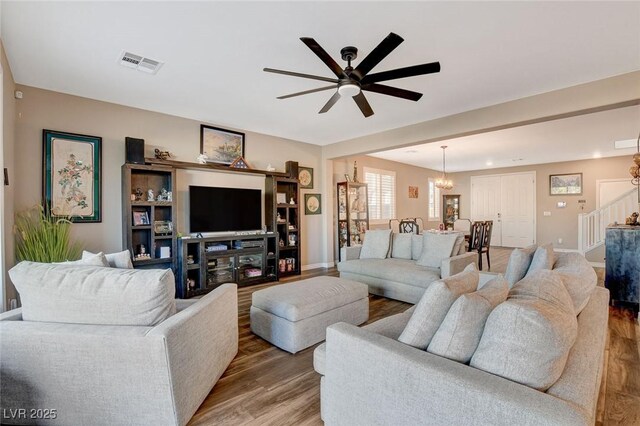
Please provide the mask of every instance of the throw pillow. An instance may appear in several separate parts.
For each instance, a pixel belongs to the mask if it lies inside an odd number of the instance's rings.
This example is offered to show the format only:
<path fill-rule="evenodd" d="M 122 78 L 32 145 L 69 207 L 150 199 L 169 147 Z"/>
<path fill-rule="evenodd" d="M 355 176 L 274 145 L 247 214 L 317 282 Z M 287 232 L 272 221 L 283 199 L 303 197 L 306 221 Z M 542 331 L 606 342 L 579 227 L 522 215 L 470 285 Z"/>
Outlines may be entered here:
<path fill-rule="evenodd" d="M 360 254 L 360 259 L 383 259 L 387 258 L 390 250 L 391 234 L 391 229 L 387 229 L 385 230 L 368 230 L 365 234 L 362 248 Z"/>
<path fill-rule="evenodd" d="M 108 261 L 104 253 L 100 252 L 95 254 L 89 253 L 86 257 L 84 252 L 83 252 L 82 258 L 78 260 L 74 261 L 58 262 L 54 262 L 54 264 L 73 265 L 95 266 L 108 267 L 110 266 Z"/>
<path fill-rule="evenodd" d="M 555 260 L 552 243 L 551 245 L 550 243 L 543 246 L 538 247 L 535 252 L 528 270 L 526 276 L 540 270 L 552 270 Z"/>
<path fill-rule="evenodd" d="M 464 247 L 464 241 L 465 241 L 463 233 L 456 233 L 457 237 L 455 241 L 454 246 L 451 253 L 451 257 L 459 255 L 462 247 Z"/>
<path fill-rule="evenodd" d="M 434 282 L 428 287 L 418 303 L 409 321 L 398 339 L 401 342 L 423 350 L 427 349 L 433 337 L 447 314 L 451 306 L 460 295 L 475 291 L 479 281 L 479 273 L 475 264 L 470 264 L 460 273 Z"/>
<path fill-rule="evenodd" d="M 453 303 L 444 320 L 433 337 L 428 347 L 428 352 L 463 363 L 468 363 L 471 359 L 479 344 L 487 319 L 494 308 L 506 300 L 509 292 L 508 282 L 500 275 L 487 283 L 480 289 L 472 293 L 463 294 Z"/>
<path fill-rule="evenodd" d="M 597 275 L 592 267 L 588 262 L 583 255 L 573 252 L 569 253 L 558 253 L 558 257 L 552 270 L 559 274 L 572 300 L 576 316 L 580 313 L 587 305 L 593 291 L 597 285 Z"/>
<path fill-rule="evenodd" d="M 107 254 L 105 256 L 109 266 L 113 268 L 129 269 L 133 269 L 133 265 L 131 259 L 131 255 L 128 249 L 120 252 Z M 84 259 L 95 255 L 92 253 L 87 251 L 83 251 L 82 255 L 82 259 Z"/>
<path fill-rule="evenodd" d="M 411 234 L 412 238 L 411 242 L 412 246 L 411 251 L 412 251 L 412 255 L 411 259 L 416 261 L 421 258 L 420 257 L 422 253 L 423 245 L 423 235 L 417 234 Z"/>
<path fill-rule="evenodd" d="M 541 270 L 526 277 L 512 288 L 506 301 L 495 308 L 488 318 L 478 347 L 469 364 L 474 367 L 544 392 L 559 379 L 564 369 L 568 356 L 577 336 L 577 319 L 575 315 L 572 302 L 559 274 L 553 271 Z"/>
<path fill-rule="evenodd" d="M 425 232 L 423 236 L 423 244 L 421 256 L 416 263 L 417 265 L 438 268 L 440 268 L 443 260 L 450 257 L 454 247 L 457 238 L 457 234 L 442 234 L 430 232 Z"/>
<path fill-rule="evenodd" d="M 171 269 L 119 269 L 68 264 L 45 264 L 25 261 L 20 263 L 9 271 L 11 279 L 20 295 L 22 306 L 22 316 L 25 321 L 111 325 L 154 326 L 176 312 L 175 298 L 175 281 Z"/>
<path fill-rule="evenodd" d="M 408 233 L 393 233 L 392 253 L 390 257 L 395 258 L 411 260 L 412 256 L 412 235 L 414 234 Z"/>
<path fill-rule="evenodd" d="M 505 275 L 505 279 L 509 282 L 510 288 L 523 278 L 524 278 L 530 266 L 535 252 L 537 248 L 536 244 L 520 249 L 514 249 L 511 254 L 508 263 Z"/>

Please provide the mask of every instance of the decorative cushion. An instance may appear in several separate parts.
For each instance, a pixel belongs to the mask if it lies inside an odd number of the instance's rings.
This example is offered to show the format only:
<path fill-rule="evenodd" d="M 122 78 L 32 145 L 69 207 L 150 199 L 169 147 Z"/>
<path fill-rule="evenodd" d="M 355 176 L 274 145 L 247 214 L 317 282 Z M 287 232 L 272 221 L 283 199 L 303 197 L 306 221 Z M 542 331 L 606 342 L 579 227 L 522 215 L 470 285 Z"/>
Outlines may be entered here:
<path fill-rule="evenodd" d="M 523 278 L 524 278 L 530 266 L 535 252 L 537 248 L 536 244 L 520 249 L 514 249 L 511 254 L 508 263 L 505 275 L 505 278 L 509 283 L 511 287 Z"/>
<path fill-rule="evenodd" d="M 558 253 L 557 259 L 553 268 L 553 271 L 559 274 L 572 300 L 576 316 L 580 313 L 587 305 L 593 291 L 597 285 L 597 275 L 592 267 L 584 257 L 583 255 L 573 252 L 568 253 Z"/>
<path fill-rule="evenodd" d="M 110 267 L 109 263 L 106 257 L 103 252 L 100 252 L 95 254 L 87 252 L 83 252 L 82 259 L 74 261 L 58 262 L 54 262 L 54 264 L 71 265 L 97 266 L 104 267 Z M 84 253 L 88 253 L 86 257 Z"/>
<path fill-rule="evenodd" d="M 24 321 L 111 325 L 154 326 L 175 313 L 175 280 L 171 270 L 151 269 L 141 270 L 62 264 L 49 264 L 24 261 L 20 263 L 9 271 L 9 275 L 20 295 L 22 306 L 22 316 Z"/>
<path fill-rule="evenodd" d="M 399 341 L 423 350 L 427 349 L 432 339 L 448 312 L 450 307 L 461 294 L 472 292 L 476 290 L 479 280 L 479 273 L 475 264 L 470 264 L 461 273 L 433 282 L 426 290 L 416 307 L 407 325 L 398 339 Z"/>
<path fill-rule="evenodd" d="M 450 258 L 457 238 L 457 234 L 441 234 L 429 232 L 425 232 L 423 236 L 423 246 L 421 255 L 416 263 L 421 266 L 436 267 L 440 267 L 442 260 Z"/>
<path fill-rule="evenodd" d="M 487 283 L 476 292 L 463 294 L 453 303 L 444 320 L 435 334 L 428 347 L 428 352 L 460 362 L 465 363 L 469 362 L 477 348 L 484 330 L 485 322 L 494 308 L 506 300 L 509 292 L 508 281 L 500 275 Z"/>
<path fill-rule="evenodd" d="M 450 257 L 456 256 L 463 253 L 459 253 L 464 246 L 464 234 L 462 233 L 458 233 L 456 234 L 457 236 Z"/>
<path fill-rule="evenodd" d="M 360 254 L 360 259 L 385 259 L 388 255 L 390 250 L 391 234 L 391 229 L 387 229 L 385 230 L 368 230 L 365 234 L 362 248 Z"/>
<path fill-rule="evenodd" d="M 541 270 L 526 277 L 512 288 L 506 301 L 495 308 L 487 320 L 479 345 L 470 362 L 471 366 L 539 390 L 544 391 L 554 384 L 560 377 L 564 369 L 568 356 L 577 336 L 577 321 L 572 302 L 559 274 L 553 271 Z"/>
<path fill-rule="evenodd" d="M 555 260 L 554 254 L 553 247 L 551 243 L 538 247 L 535 252 L 528 270 L 526 276 L 540 270 L 552 270 Z"/>
<path fill-rule="evenodd" d="M 411 259 L 416 261 L 421 258 L 420 257 L 422 253 L 423 245 L 423 235 L 419 234 L 411 234 L 412 238 L 411 243 L 412 248 L 411 249 L 412 254 Z M 437 266 L 440 267 L 440 265 Z"/>
<path fill-rule="evenodd" d="M 408 233 L 393 233 L 392 253 L 390 257 L 402 259 L 411 260 L 412 256 L 412 234 Z"/>
<path fill-rule="evenodd" d="M 105 254 L 106 259 L 109 267 L 115 268 L 128 269 L 133 269 L 133 265 L 131 259 L 131 255 L 128 249 L 120 252 L 115 253 Z M 90 257 L 95 255 L 87 251 L 83 251 L 82 256 L 82 260 Z"/>

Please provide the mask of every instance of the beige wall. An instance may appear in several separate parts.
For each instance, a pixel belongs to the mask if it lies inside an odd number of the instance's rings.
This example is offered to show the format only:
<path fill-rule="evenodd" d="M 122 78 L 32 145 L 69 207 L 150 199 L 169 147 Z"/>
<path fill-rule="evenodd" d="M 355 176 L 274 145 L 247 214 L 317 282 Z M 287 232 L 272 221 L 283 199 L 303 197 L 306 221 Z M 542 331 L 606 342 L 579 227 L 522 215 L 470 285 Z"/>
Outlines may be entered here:
<path fill-rule="evenodd" d="M 628 178 L 628 170 L 632 159 L 628 156 L 617 157 L 516 167 L 450 174 L 456 187 L 450 192 L 461 194 L 461 217 L 470 217 L 470 176 L 475 176 L 532 171 L 536 171 L 536 241 L 540 244 L 552 242 L 556 248 L 567 249 L 578 249 L 578 214 L 587 213 L 596 209 L 596 180 L 605 179 Z M 583 173 L 583 195 L 553 196 L 549 195 L 549 174 Z M 557 208 L 557 201 L 567 201 L 566 208 Z M 587 200 L 582 211 L 577 200 Z M 543 215 L 544 210 L 551 212 L 551 216 L 547 217 Z M 558 238 L 562 238 L 563 244 L 558 244 Z"/>
<path fill-rule="evenodd" d="M 121 168 L 125 156 L 124 141 L 126 136 L 145 139 L 146 155 L 151 157 L 154 147 L 161 147 L 175 154 L 175 160 L 194 162 L 199 152 L 199 131 L 201 122 L 177 117 L 25 86 L 17 85 L 25 97 L 15 105 L 19 115 L 16 128 L 15 181 L 15 206 L 18 211 L 41 202 L 42 150 L 42 129 L 48 129 L 100 136 L 103 142 L 102 150 L 103 172 L 102 193 L 103 199 L 102 224 L 73 224 L 73 236 L 83 241 L 88 250 L 116 251 L 122 248 L 121 204 Z M 321 147 L 256 133 L 246 132 L 245 157 L 254 168 L 265 169 L 270 162 L 278 171 L 284 171 L 284 163 L 288 160 L 298 161 L 302 165 L 314 168 L 317 186 L 323 181 L 321 162 Z M 302 228 L 305 236 L 302 240 L 302 266 L 324 263 L 322 245 L 322 221 L 319 215 L 306 216 L 302 214 Z M 235 179 L 242 181 L 246 175 L 204 171 L 195 173 L 199 182 L 214 185 L 218 182 L 232 185 Z M 184 211 L 180 210 L 179 229 L 184 231 L 185 224 Z M 252 176 L 255 184 L 264 189 L 264 178 L 256 178 L 262 182 L 255 183 L 256 176 Z M 179 173 L 177 185 L 181 186 Z M 320 192 L 318 189 L 305 192 Z"/>
<path fill-rule="evenodd" d="M 10 283 L 6 272 L 14 263 L 14 241 L 13 234 L 14 212 L 14 191 L 16 180 L 16 171 L 14 165 L 14 152 L 16 108 L 16 101 L 14 95 L 15 85 L 10 67 L 5 54 L 4 48 L 0 41 L 0 57 L 2 69 L 3 83 L 3 115 L 2 119 L 3 129 L 2 163 L 8 170 L 10 186 L 3 186 L 4 192 L 3 220 L 4 224 L 2 231 L 4 242 L 4 255 L 2 261 L 2 273 L 4 277 L 5 289 L 5 298 L 6 306 L 9 307 L 9 300 L 18 297 L 15 289 Z M 4 185 L 1 181 L 0 185 Z"/>

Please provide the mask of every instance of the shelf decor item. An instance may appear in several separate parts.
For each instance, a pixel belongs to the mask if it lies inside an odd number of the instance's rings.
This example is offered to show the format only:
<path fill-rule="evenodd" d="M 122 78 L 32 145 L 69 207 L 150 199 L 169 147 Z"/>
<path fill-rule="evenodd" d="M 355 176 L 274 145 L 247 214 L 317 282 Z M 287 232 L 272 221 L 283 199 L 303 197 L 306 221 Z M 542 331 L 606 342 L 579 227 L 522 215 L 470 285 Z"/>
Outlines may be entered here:
<path fill-rule="evenodd" d="M 214 127 L 205 125 L 201 125 L 200 138 L 200 150 L 201 154 L 206 156 L 206 161 L 223 164 L 230 165 L 239 157 L 244 157 L 245 135 L 244 133 L 237 132 Z"/>
<path fill-rule="evenodd" d="M 230 165 L 231 168 L 244 169 L 251 169 L 251 167 L 245 159 L 241 156 L 238 156 Z"/>
<path fill-rule="evenodd" d="M 102 141 L 101 137 L 53 131 L 44 129 L 43 134 L 43 198 L 45 202 L 45 209 L 51 213 L 52 217 L 60 217 L 67 218 L 75 223 L 92 222 L 101 222 L 101 149 Z"/>
<path fill-rule="evenodd" d="M 317 215 L 321 214 L 321 194 L 305 194 L 305 215 Z"/>
<path fill-rule="evenodd" d="M 565 174 L 549 175 L 550 195 L 582 195 L 583 192 L 582 187 L 582 173 L 574 173 L 570 174 Z"/>
<path fill-rule="evenodd" d="M 148 213 L 145 211 L 134 211 L 132 212 L 133 218 L 133 225 L 136 226 L 140 226 L 149 225 L 149 220 Z"/>
<path fill-rule="evenodd" d="M 309 167 L 304 167 L 300 166 L 298 170 L 298 179 L 300 183 L 300 189 L 313 189 L 314 185 L 313 176 L 313 168 Z"/>

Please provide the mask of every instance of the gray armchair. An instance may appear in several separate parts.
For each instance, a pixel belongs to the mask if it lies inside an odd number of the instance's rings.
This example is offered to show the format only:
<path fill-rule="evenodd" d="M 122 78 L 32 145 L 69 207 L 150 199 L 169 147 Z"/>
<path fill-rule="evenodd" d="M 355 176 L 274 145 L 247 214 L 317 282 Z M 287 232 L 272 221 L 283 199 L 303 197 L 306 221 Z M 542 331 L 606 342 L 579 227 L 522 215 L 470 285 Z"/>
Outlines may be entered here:
<path fill-rule="evenodd" d="M 124 424 L 183 425 L 188 422 L 238 352 L 237 285 L 225 284 L 198 300 L 177 301 L 178 312 L 155 327 L 91 325 L 22 321 L 21 308 L 0 314 L 0 409 L 6 415 L 1 421 L 8 424 L 80 424 L 103 425 Z M 20 415 L 17 409 L 26 409 L 24 417 Z M 47 413 L 56 419 L 41 419 Z M 55 415 L 50 412 L 29 410 L 55 410 Z"/>

